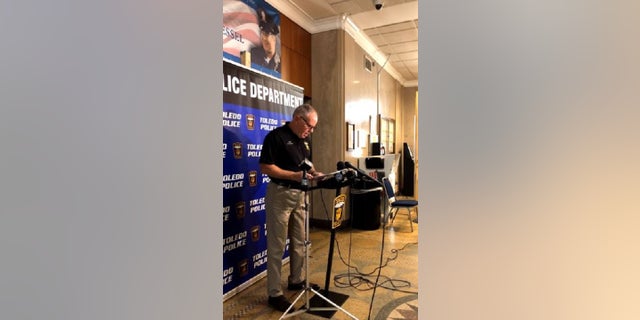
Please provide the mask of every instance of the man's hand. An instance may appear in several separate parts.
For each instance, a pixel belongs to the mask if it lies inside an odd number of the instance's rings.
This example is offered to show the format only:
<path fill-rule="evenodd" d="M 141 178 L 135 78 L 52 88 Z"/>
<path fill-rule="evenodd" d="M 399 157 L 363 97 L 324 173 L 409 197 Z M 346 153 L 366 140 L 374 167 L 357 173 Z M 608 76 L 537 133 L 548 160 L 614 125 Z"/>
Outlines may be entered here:
<path fill-rule="evenodd" d="M 303 170 L 303 174 L 306 173 L 305 179 L 306 178 L 308 180 L 312 180 L 314 177 L 314 175 L 307 172 L 304 172 Z M 300 181 L 302 181 L 302 175 L 300 175 L 301 179 Z"/>

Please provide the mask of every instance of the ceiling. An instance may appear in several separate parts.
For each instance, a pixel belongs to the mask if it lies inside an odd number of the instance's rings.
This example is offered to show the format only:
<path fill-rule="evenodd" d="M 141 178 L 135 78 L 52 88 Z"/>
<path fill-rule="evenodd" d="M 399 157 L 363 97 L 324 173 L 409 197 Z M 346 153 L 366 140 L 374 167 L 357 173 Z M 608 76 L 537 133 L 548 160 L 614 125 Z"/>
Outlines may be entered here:
<path fill-rule="evenodd" d="M 273 7 L 312 34 L 334 29 L 343 29 L 351 35 L 355 40 L 372 58 L 405 87 L 418 86 L 418 0 L 382 0 L 383 6 L 380 11 L 375 9 L 374 0 L 267 0 Z"/>

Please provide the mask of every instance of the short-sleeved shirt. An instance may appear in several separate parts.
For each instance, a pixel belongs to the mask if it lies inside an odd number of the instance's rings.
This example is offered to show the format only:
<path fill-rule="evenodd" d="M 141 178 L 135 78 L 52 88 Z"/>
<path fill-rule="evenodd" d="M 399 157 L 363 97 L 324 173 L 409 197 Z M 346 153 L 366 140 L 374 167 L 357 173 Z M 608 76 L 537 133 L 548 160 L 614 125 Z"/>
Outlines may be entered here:
<path fill-rule="evenodd" d="M 286 124 L 273 130 L 267 134 L 264 140 L 259 161 L 262 164 L 274 164 L 282 169 L 297 172 L 302 171 L 300 164 L 306 159 L 310 158 L 310 145 L 308 140 L 299 138 L 289 127 L 289 121 Z M 292 181 L 279 179 L 270 176 L 271 180 L 277 183 L 292 183 Z"/>

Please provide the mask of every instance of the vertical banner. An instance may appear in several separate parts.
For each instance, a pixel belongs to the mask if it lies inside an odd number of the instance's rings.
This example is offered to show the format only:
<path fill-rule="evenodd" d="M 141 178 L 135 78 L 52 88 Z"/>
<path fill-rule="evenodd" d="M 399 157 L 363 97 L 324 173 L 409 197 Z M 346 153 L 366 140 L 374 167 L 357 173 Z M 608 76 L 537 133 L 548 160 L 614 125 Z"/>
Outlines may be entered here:
<path fill-rule="evenodd" d="M 226 295 L 266 270 L 266 253 L 265 194 L 269 177 L 260 173 L 259 162 L 263 140 L 267 133 L 289 120 L 295 108 L 303 103 L 303 92 L 302 88 L 254 71 L 228 61 L 224 61 L 223 98 L 223 273 L 224 284 L 223 294 Z"/>
<path fill-rule="evenodd" d="M 281 49 L 280 26 L 280 14 L 274 7 L 262 0 L 223 0 L 223 55 L 226 59 L 237 62 L 241 62 L 241 55 L 246 54 L 250 59 L 252 68 L 279 78 L 281 77 Z"/>

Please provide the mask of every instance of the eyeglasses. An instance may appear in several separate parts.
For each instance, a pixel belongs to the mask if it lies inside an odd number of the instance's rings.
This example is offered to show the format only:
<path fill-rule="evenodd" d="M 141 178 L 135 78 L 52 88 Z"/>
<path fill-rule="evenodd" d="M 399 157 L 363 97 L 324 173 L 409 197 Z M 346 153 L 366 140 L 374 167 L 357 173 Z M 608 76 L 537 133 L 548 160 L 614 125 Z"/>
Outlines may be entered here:
<path fill-rule="evenodd" d="M 317 127 L 315 126 L 311 126 L 309 123 L 304 117 L 300 116 L 300 117 L 304 122 L 307 127 L 312 130 L 313 130 Z"/>

